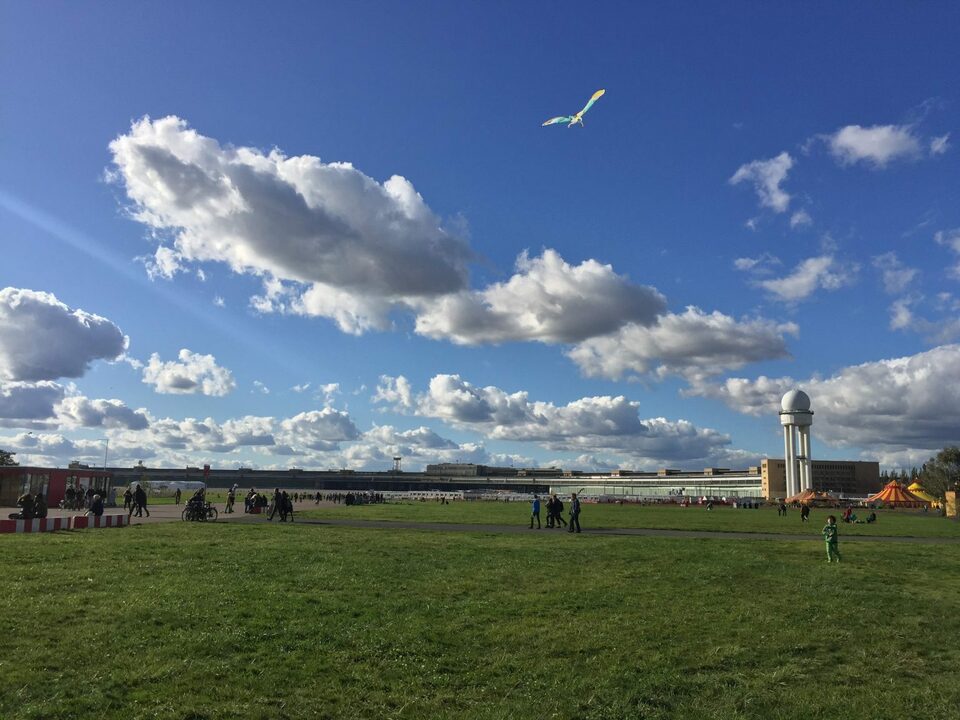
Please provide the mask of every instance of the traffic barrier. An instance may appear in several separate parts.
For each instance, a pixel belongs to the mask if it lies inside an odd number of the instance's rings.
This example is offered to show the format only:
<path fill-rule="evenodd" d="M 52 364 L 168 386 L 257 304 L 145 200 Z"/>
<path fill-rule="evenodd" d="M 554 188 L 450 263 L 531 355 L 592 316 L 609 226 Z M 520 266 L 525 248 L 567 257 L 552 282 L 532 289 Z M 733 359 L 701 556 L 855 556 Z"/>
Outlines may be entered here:
<path fill-rule="evenodd" d="M 25 520 L 16 520 L 10 519 L 4 520 L 0 520 L 0 533 L 27 533 L 46 532 L 71 529 L 74 518 L 70 517 L 58 517 L 56 518 L 49 518 Z"/>
<path fill-rule="evenodd" d="M 106 514 L 101 516 L 85 515 L 73 517 L 72 529 L 102 528 L 105 527 L 122 527 L 129 524 L 129 516 L 124 514 Z"/>

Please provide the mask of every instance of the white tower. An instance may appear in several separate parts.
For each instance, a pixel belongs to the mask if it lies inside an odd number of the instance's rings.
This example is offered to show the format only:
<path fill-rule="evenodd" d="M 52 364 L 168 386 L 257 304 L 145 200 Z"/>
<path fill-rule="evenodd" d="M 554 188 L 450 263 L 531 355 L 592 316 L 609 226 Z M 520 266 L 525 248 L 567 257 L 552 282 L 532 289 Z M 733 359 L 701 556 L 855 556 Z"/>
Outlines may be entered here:
<path fill-rule="evenodd" d="M 802 390 L 796 389 L 786 393 L 781 400 L 781 410 L 779 414 L 784 433 L 786 472 L 786 496 L 790 497 L 812 487 L 810 448 L 810 429 L 814 414 L 810 409 L 810 398 Z"/>

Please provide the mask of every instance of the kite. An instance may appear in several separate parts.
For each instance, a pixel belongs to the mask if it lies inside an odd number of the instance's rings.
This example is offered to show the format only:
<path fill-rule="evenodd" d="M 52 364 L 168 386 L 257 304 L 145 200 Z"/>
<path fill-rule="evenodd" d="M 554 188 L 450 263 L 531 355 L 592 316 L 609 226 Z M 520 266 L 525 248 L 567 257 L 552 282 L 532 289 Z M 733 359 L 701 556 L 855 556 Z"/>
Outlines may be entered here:
<path fill-rule="evenodd" d="M 543 123 L 542 126 L 546 126 L 563 123 L 568 123 L 568 128 L 573 126 L 579 123 L 583 128 L 583 122 L 582 117 L 605 92 L 603 88 L 593 94 L 583 109 L 574 115 L 570 116 L 560 116 L 552 118 Z"/>

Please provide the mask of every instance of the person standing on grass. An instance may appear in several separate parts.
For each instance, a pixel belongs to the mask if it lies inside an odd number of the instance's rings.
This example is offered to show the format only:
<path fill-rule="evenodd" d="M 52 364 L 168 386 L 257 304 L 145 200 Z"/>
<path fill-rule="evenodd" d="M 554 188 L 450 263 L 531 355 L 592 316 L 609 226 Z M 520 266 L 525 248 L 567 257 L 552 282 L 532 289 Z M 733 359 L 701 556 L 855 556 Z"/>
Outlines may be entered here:
<path fill-rule="evenodd" d="M 563 517 L 562 514 L 564 510 L 564 506 L 561 499 L 555 494 L 553 496 L 553 502 L 555 525 L 558 529 L 567 525 L 566 521 Z"/>
<path fill-rule="evenodd" d="M 128 516 L 132 511 L 133 494 L 129 486 L 128 486 L 123 494 L 124 504 L 124 510 L 128 510 Z"/>
<path fill-rule="evenodd" d="M 284 506 L 281 519 L 285 520 L 288 514 L 291 522 L 294 520 L 293 515 L 294 510 L 291 496 L 285 491 L 283 491 L 282 496 Z"/>
<path fill-rule="evenodd" d="M 236 496 L 235 491 L 235 486 L 228 491 L 226 504 L 224 512 L 227 513 L 234 513 L 234 505 Z"/>
<path fill-rule="evenodd" d="M 805 522 L 809 521 L 810 509 L 810 505 L 805 504 L 801 506 L 800 515 L 801 521 Z"/>
<path fill-rule="evenodd" d="M 580 511 L 580 501 L 576 493 L 571 493 L 571 501 L 568 532 L 574 533 L 572 532 L 580 533 L 581 531 L 579 519 Z"/>
<path fill-rule="evenodd" d="M 177 488 L 174 495 L 175 505 L 178 506 L 180 505 L 182 495 L 181 490 L 180 488 Z"/>
<path fill-rule="evenodd" d="M 541 529 L 541 523 L 540 510 L 541 512 L 540 501 L 538 495 L 534 495 L 531 507 L 530 529 L 533 529 L 533 525 L 534 519 L 536 519 L 537 529 Z"/>
<path fill-rule="evenodd" d="M 134 503 L 136 507 L 136 517 L 142 517 L 144 511 L 149 519 L 150 513 L 147 507 L 147 496 L 143 487 L 137 484 L 134 493 Z"/>
<path fill-rule="evenodd" d="M 832 562 L 835 557 L 837 563 L 841 562 L 838 547 L 838 528 L 836 524 L 836 516 L 830 515 L 822 531 L 823 536 L 825 541 L 827 558 L 828 563 Z"/>

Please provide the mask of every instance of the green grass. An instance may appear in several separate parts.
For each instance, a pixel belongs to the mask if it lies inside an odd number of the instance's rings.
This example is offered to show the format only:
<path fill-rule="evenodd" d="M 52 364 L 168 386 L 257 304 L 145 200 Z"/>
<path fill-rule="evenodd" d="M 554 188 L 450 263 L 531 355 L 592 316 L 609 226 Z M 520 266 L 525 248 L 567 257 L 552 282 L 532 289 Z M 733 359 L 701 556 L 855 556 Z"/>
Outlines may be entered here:
<path fill-rule="evenodd" d="M 830 513 L 840 518 L 841 510 L 812 509 L 809 523 L 801 523 L 798 509 L 790 509 L 786 518 L 778 516 L 775 508 L 767 507 L 756 510 L 735 509 L 717 505 L 710 512 L 699 506 L 685 508 L 661 505 L 638 506 L 634 505 L 582 504 L 581 525 L 591 528 L 649 528 L 781 533 L 786 534 L 810 533 L 818 536 Z M 528 503 L 514 502 L 509 503 L 468 501 L 442 505 L 435 502 L 393 502 L 377 505 L 350 506 L 338 505 L 308 510 L 302 516 L 318 518 L 350 518 L 503 525 L 521 525 L 530 523 L 530 507 Z M 934 512 L 877 510 L 878 522 L 874 524 L 840 524 L 841 535 L 866 535 L 940 537 L 960 537 L 960 523 L 941 517 Z M 858 508 L 858 516 L 865 520 L 867 514 Z M 545 521 L 546 516 L 543 510 L 540 517 Z"/>
<path fill-rule="evenodd" d="M 954 675 L 960 660 L 960 554 L 942 546 L 842 543 L 843 565 L 827 565 L 820 544 L 780 541 L 689 540 L 534 533 L 529 535 L 401 531 L 270 524 L 172 524 L 3 538 L 0 560 L 0 679 L 0 718 L 479 718 L 955 718 L 960 694 Z"/>

